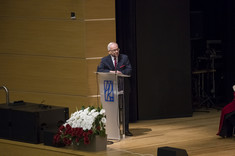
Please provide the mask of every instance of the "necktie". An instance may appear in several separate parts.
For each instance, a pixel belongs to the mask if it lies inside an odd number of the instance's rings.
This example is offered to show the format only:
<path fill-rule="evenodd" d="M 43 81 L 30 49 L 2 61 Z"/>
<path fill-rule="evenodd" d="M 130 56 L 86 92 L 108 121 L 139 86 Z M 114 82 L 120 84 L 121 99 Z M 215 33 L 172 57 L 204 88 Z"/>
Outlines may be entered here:
<path fill-rule="evenodd" d="M 116 61 L 116 57 L 114 59 L 115 69 L 116 71 L 117 62 Z"/>

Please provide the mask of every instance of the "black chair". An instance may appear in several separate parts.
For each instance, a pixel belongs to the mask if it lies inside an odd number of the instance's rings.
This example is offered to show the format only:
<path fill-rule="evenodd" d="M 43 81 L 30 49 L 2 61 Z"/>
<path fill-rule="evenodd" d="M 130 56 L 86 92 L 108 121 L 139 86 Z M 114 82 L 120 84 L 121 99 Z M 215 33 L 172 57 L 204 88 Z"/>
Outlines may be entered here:
<path fill-rule="evenodd" d="M 231 112 L 228 117 L 228 122 L 231 128 L 231 129 L 232 133 L 231 131 L 232 137 L 235 133 L 235 111 L 233 112 Z"/>
<path fill-rule="evenodd" d="M 235 133 L 235 111 L 230 113 L 229 113 L 225 115 L 224 121 L 220 134 L 220 136 L 228 138 L 228 137 L 232 137 Z"/>

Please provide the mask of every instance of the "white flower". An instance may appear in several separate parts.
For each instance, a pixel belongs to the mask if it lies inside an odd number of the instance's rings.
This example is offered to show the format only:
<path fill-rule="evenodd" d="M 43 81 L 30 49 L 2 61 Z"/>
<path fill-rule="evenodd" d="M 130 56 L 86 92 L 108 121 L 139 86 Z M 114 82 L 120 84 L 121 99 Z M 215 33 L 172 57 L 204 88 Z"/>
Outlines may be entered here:
<path fill-rule="evenodd" d="M 92 111 L 88 113 L 89 115 L 93 114 L 96 110 L 94 109 L 92 110 L 90 110 Z"/>
<path fill-rule="evenodd" d="M 99 113 L 97 110 L 98 109 L 94 109 L 90 110 L 90 107 L 85 108 L 87 109 L 77 111 L 71 114 L 71 116 L 66 122 L 64 125 L 65 127 L 68 123 L 72 128 L 81 127 L 84 131 L 87 130 L 96 129 L 96 125 L 94 123 L 97 117 L 97 116 L 101 115 L 102 117 L 101 121 L 98 122 L 100 123 L 102 122 L 105 126 L 106 120 L 106 119 L 104 115 L 105 111 L 104 109 L 101 109 Z"/>
<path fill-rule="evenodd" d="M 95 112 L 91 115 L 95 118 L 100 114 L 97 112 Z"/>
<path fill-rule="evenodd" d="M 101 109 L 100 114 L 103 115 L 104 115 L 105 111 L 104 109 Z"/>
<path fill-rule="evenodd" d="M 101 120 L 102 123 L 105 124 L 106 124 L 106 118 L 104 116 Z"/>

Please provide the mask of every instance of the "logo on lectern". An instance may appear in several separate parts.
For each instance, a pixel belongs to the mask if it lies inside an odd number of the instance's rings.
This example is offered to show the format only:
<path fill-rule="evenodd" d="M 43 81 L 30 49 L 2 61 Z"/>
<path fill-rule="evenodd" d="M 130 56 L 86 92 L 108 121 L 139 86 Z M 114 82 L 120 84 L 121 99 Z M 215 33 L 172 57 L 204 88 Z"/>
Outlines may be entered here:
<path fill-rule="evenodd" d="M 104 97 L 106 102 L 114 102 L 114 96 L 113 85 L 113 81 L 108 80 L 104 80 Z"/>

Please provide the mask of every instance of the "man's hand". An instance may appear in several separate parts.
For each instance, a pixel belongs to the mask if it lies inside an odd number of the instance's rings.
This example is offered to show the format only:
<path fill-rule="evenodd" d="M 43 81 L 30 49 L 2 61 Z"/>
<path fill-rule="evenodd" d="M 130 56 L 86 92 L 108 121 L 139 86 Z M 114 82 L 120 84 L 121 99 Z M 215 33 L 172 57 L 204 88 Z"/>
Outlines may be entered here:
<path fill-rule="evenodd" d="M 122 74 L 122 72 L 118 71 L 110 71 L 110 73 Z"/>

